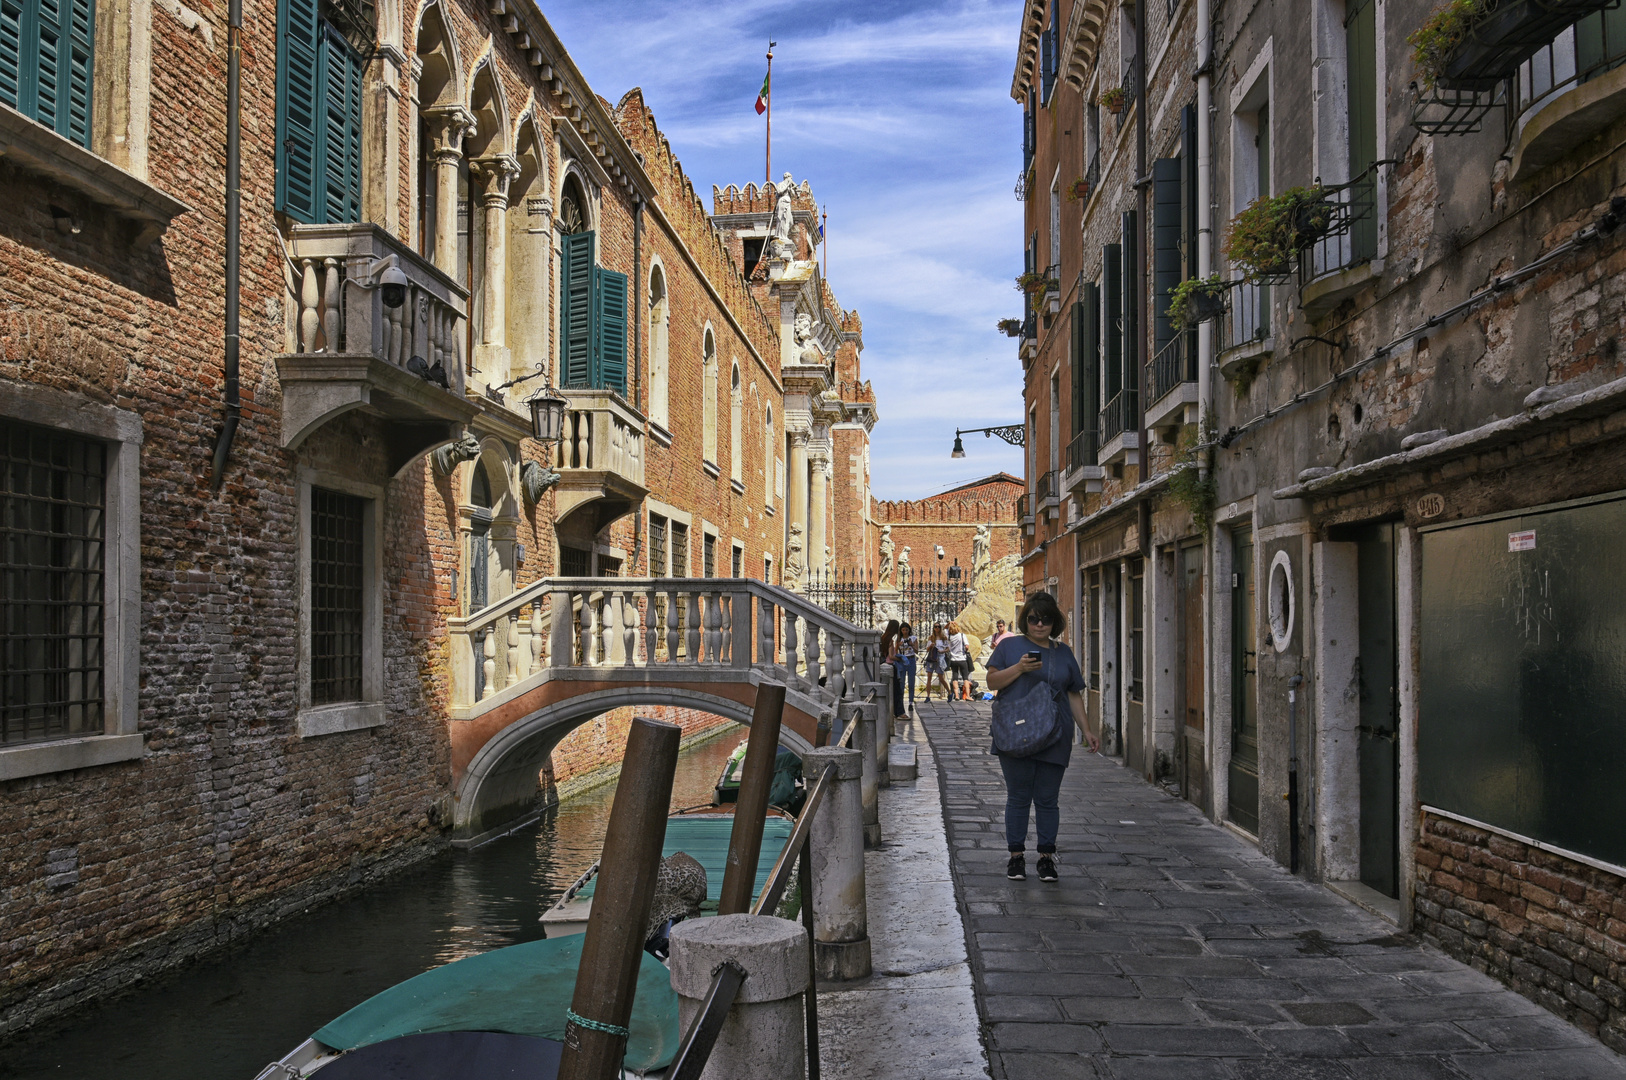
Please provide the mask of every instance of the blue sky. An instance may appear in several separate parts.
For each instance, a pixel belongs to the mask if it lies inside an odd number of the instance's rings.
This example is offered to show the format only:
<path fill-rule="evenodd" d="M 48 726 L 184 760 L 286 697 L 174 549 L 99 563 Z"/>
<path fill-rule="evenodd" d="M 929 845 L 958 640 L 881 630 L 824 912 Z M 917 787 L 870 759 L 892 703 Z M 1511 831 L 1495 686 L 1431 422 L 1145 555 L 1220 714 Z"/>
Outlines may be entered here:
<path fill-rule="evenodd" d="M 873 490 L 879 498 L 916 498 L 1000 470 L 1022 474 L 1021 451 L 999 440 L 971 437 L 963 460 L 949 458 L 955 428 L 1021 422 L 1021 376 L 1014 342 L 993 329 L 997 319 L 1022 313 L 1013 278 L 1022 270 L 1022 206 L 1012 195 L 1020 164 L 1020 108 L 1009 98 L 1020 0 L 829 2 L 773 0 L 695 5 L 647 0 L 538 0 L 544 13 L 597 93 L 613 102 L 638 85 L 702 197 L 709 201 L 711 186 L 763 180 L 763 121 L 751 107 L 764 75 L 766 43 L 775 38 L 773 170 L 807 180 L 830 214 L 829 279 L 843 307 L 858 309 L 864 321 L 864 373 L 876 390 L 880 418 L 873 435 Z"/>

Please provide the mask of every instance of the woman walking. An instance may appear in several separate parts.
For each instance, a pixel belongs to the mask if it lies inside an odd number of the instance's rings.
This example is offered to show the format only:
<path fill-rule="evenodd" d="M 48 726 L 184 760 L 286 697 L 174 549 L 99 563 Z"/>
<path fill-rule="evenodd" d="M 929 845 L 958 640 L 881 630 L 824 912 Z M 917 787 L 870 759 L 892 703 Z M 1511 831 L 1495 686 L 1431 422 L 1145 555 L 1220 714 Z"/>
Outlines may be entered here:
<path fill-rule="evenodd" d="M 948 628 L 948 658 L 952 674 L 953 686 L 952 694 L 953 700 L 970 700 L 970 679 L 971 665 L 968 640 L 962 632 L 957 621 L 950 621 Z"/>
<path fill-rule="evenodd" d="M 896 654 L 898 659 L 895 669 L 895 677 L 901 689 L 904 679 L 907 678 L 908 700 L 908 709 L 913 711 L 915 703 L 916 661 L 918 641 L 910 624 L 904 621 L 900 627 L 895 643 Z M 905 714 L 899 719 L 908 719 Z"/>
<path fill-rule="evenodd" d="M 925 664 L 926 701 L 930 702 L 931 688 L 934 676 L 942 687 L 944 700 L 948 700 L 950 692 L 946 677 L 948 649 L 949 644 L 947 627 L 941 622 L 934 626 L 932 635 L 928 643 Z"/>
<path fill-rule="evenodd" d="M 1055 850 L 1060 818 L 1058 800 L 1062 778 L 1070 758 L 1074 725 L 1093 753 L 1099 750 L 1099 734 L 1090 731 L 1081 692 L 1085 684 L 1075 656 L 1068 646 L 1056 640 L 1065 630 L 1065 620 L 1053 597 L 1041 591 L 1026 601 L 1017 618 L 1017 630 L 998 645 L 988 660 L 988 685 L 1003 699 L 1028 692 L 1041 681 L 1059 698 L 1065 696 L 1073 726 L 1062 721 L 1052 742 L 1026 757 L 998 754 L 1007 790 L 1005 822 L 1009 859 L 1006 877 L 1012 880 L 1026 880 L 1025 851 L 1030 805 L 1037 829 L 1038 873 L 1041 881 L 1056 882 Z"/>

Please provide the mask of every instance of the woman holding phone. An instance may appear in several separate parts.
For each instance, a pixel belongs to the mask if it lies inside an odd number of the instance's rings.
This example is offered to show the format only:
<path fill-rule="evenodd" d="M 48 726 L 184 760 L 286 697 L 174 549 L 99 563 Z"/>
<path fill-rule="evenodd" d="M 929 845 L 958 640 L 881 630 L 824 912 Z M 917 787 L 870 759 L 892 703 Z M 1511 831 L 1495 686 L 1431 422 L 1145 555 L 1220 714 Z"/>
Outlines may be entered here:
<path fill-rule="evenodd" d="M 988 686 L 1001 697 L 1024 691 L 1042 679 L 1060 699 L 1064 694 L 1074 725 L 1093 753 L 1099 750 L 1099 735 L 1090 731 L 1082 695 L 1084 681 L 1076 658 L 1069 647 L 1056 639 L 1065 631 L 1065 619 L 1051 594 L 1040 591 L 1027 600 L 1017 617 L 1017 630 L 996 645 L 988 661 Z M 1059 828 L 1059 789 L 1071 754 L 1073 728 L 1064 723 L 1058 726 L 1056 738 L 1036 753 L 1022 757 L 998 754 L 1007 790 L 1005 820 L 1007 844 L 1010 854 L 1006 877 L 1012 880 L 1025 880 L 1025 847 L 1031 806 L 1037 831 L 1037 870 L 1041 881 L 1054 882 L 1058 877 L 1055 865 L 1056 838 Z"/>

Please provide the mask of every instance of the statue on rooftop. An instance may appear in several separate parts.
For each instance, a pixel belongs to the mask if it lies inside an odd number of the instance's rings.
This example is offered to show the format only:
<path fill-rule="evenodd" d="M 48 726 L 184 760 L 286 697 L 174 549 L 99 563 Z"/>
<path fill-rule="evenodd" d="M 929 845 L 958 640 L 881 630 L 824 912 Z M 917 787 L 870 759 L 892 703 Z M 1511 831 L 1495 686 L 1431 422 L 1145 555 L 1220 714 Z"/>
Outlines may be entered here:
<path fill-rule="evenodd" d="M 793 185 L 790 171 L 783 173 L 783 179 L 776 189 L 775 205 L 770 226 L 771 245 L 773 256 L 780 258 L 791 258 L 794 252 L 792 240 L 794 221 L 792 198 Z"/>

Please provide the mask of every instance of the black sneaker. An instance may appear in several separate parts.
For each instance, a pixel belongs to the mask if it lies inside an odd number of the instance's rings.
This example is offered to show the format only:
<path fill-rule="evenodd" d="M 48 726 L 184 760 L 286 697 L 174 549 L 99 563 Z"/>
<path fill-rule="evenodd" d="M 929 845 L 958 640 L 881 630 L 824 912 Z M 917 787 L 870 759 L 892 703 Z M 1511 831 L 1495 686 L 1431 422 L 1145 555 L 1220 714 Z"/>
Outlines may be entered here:
<path fill-rule="evenodd" d="M 1053 854 L 1047 853 L 1040 853 L 1037 862 L 1037 870 L 1040 880 L 1046 882 L 1056 882 L 1058 877 Z"/>
<path fill-rule="evenodd" d="M 1021 881 L 1026 879 L 1025 860 L 1023 853 L 1018 852 L 1011 855 L 1007 867 L 1007 877 L 1011 880 Z"/>

